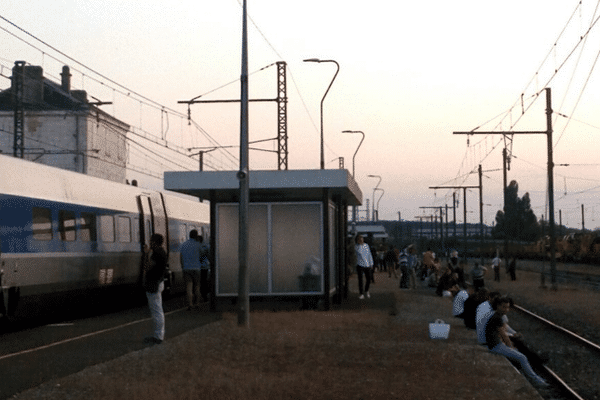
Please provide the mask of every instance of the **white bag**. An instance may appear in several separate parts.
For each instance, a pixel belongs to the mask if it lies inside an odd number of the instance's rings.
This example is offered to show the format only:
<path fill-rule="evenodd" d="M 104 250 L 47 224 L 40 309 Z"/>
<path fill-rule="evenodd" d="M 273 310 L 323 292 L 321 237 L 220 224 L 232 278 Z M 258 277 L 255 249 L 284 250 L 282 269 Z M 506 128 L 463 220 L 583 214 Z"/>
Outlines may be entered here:
<path fill-rule="evenodd" d="M 433 323 L 429 323 L 429 333 L 430 339 L 447 339 L 449 335 L 450 325 L 445 323 L 442 319 L 438 319 Z"/>

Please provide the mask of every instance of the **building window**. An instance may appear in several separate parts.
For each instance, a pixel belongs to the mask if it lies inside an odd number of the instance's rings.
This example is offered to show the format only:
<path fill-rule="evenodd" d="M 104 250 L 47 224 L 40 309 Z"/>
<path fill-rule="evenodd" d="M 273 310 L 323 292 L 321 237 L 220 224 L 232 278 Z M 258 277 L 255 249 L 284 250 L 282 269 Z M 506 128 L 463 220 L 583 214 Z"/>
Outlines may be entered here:
<path fill-rule="evenodd" d="M 32 209 L 32 223 L 33 237 L 35 240 L 46 241 L 52 240 L 53 236 L 52 231 L 52 225 L 51 210 L 46 208 L 34 207 Z"/>
<path fill-rule="evenodd" d="M 114 220 L 113 216 L 109 215 L 100 215 L 100 222 L 101 240 L 104 242 L 115 242 L 115 233 Z"/>
<path fill-rule="evenodd" d="M 93 241 L 97 241 L 96 228 L 96 216 L 94 213 L 82 212 L 79 221 L 79 232 L 80 240 L 86 242 Z"/>
<path fill-rule="evenodd" d="M 59 229 L 61 240 L 66 241 L 75 241 L 76 237 L 75 225 L 75 214 L 73 211 L 59 210 Z"/>
<path fill-rule="evenodd" d="M 125 243 L 131 242 L 132 237 L 131 232 L 131 221 L 129 217 L 121 216 L 118 217 L 119 240 L 120 242 Z"/>

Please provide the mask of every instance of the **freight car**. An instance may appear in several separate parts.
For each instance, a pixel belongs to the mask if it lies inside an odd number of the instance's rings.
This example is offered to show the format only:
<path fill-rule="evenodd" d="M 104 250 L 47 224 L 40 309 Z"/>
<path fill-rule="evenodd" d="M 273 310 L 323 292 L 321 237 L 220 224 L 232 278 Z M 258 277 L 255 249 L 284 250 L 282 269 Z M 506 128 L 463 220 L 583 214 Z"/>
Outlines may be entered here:
<path fill-rule="evenodd" d="M 24 315 L 41 305 L 52 304 L 58 298 L 64 299 L 76 293 L 108 293 L 111 289 L 120 288 L 131 293 L 139 289 L 142 278 L 142 261 L 143 248 L 153 233 L 161 233 L 165 238 L 164 246 L 169 256 L 169 268 L 165 286 L 173 291 L 183 290 L 183 280 L 179 257 L 179 247 L 187 238 L 190 230 L 196 229 L 207 238 L 209 234 L 209 206 L 201 202 L 190 200 L 165 192 L 149 190 L 117 183 L 16 158 L 0 155 L 0 284 L 1 288 L 0 313 L 4 317 Z"/>

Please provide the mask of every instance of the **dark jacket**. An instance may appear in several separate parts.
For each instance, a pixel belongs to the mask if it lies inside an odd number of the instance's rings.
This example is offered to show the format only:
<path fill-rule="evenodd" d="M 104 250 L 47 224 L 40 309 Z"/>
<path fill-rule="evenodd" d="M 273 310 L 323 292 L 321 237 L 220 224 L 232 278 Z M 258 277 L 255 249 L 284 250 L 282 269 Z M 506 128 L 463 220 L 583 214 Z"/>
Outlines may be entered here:
<path fill-rule="evenodd" d="M 167 257 L 166 253 L 162 247 L 158 247 L 152 251 L 145 267 L 146 271 L 144 283 L 144 289 L 150 293 L 157 293 L 160 283 L 163 282 L 167 266 Z"/>

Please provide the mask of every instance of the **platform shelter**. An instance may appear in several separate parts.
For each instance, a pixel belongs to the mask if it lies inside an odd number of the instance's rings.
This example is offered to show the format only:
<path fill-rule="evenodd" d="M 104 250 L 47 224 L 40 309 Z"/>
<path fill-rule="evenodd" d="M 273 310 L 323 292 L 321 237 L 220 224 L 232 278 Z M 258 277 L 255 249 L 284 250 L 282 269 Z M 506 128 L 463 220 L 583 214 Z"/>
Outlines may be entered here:
<path fill-rule="evenodd" d="M 248 265 L 251 298 L 263 296 L 295 296 L 321 300 L 325 309 L 329 308 L 332 300 L 339 302 L 346 296 L 348 276 L 345 266 L 345 245 L 349 206 L 362 204 L 362 193 L 351 174 L 346 169 L 326 170 L 251 171 L 249 175 L 249 256 Z M 194 172 L 166 172 L 164 179 L 165 189 L 194 196 L 210 202 L 211 216 L 211 269 L 213 309 L 218 299 L 238 296 L 239 182 L 234 171 L 198 171 Z"/>

